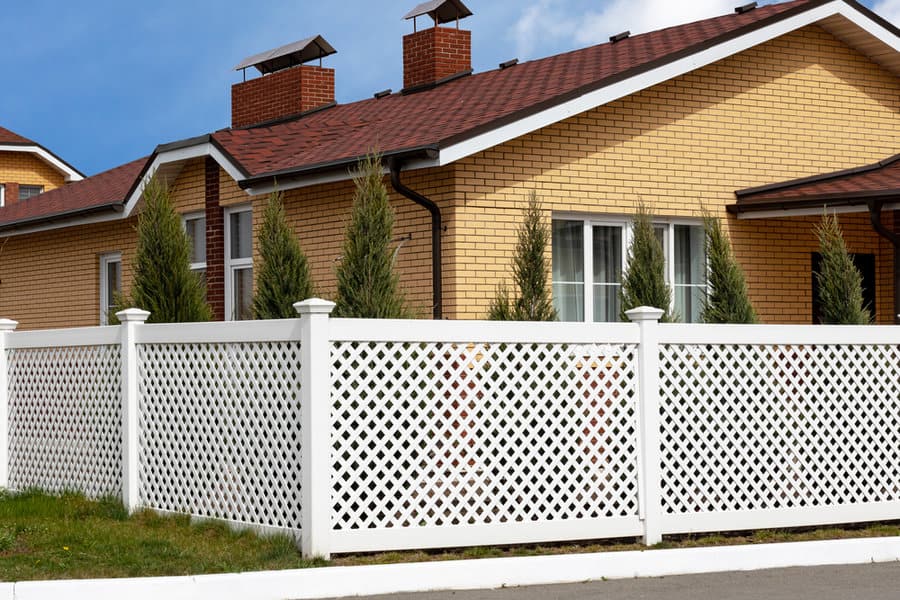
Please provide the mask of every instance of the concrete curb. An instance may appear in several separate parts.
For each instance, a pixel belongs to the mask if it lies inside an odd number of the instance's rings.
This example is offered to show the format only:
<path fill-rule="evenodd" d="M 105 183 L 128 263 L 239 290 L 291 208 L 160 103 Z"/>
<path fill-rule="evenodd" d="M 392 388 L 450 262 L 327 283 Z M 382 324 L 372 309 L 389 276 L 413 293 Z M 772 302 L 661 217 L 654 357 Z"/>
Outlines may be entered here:
<path fill-rule="evenodd" d="M 28 582 L 0 585 L 0 600 L 45 600 L 60 598 L 94 600 L 156 600 L 161 597 L 171 600 L 253 600 L 317 599 L 333 597 L 447 590 L 481 589 L 571 583 L 609 579 L 623 579 L 825 565 L 900 562 L 900 537 L 738 546 L 475 560 L 333 568 L 184 577 L 67 581 Z"/>

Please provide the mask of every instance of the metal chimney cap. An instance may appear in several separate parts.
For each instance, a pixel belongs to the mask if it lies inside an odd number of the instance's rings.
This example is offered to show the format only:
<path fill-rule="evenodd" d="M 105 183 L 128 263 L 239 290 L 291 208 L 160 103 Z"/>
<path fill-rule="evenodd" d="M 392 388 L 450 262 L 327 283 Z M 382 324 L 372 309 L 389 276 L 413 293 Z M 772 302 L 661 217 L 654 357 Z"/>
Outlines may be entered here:
<path fill-rule="evenodd" d="M 417 6 L 403 17 L 404 20 L 408 20 L 413 19 L 419 16 L 427 15 L 432 17 L 438 25 L 459 20 L 473 15 L 472 11 L 459 0 L 430 0 Z"/>
<path fill-rule="evenodd" d="M 320 34 L 309 38 L 288 44 L 275 49 L 260 53 L 247 58 L 240 62 L 233 70 L 237 71 L 254 67 L 262 74 L 266 74 L 281 70 L 331 55 L 337 52 Z"/>

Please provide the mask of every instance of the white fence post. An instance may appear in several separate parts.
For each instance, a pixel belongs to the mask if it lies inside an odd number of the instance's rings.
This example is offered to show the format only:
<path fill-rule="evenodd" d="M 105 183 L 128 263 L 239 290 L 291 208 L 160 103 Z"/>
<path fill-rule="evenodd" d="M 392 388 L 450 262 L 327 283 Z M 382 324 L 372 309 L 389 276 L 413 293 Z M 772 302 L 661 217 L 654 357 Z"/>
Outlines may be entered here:
<path fill-rule="evenodd" d="M 115 313 L 121 324 L 121 375 L 122 397 L 122 495 L 123 503 L 128 512 L 132 513 L 137 510 L 139 501 L 139 433 L 138 366 L 136 342 L 138 329 L 150 316 L 149 312 L 134 308 Z"/>
<path fill-rule="evenodd" d="M 644 544 L 650 547 L 662 541 L 661 470 L 659 380 L 659 337 L 658 322 L 664 314 L 664 310 L 648 307 L 640 307 L 626 312 L 629 319 L 640 327 L 640 343 L 638 351 L 639 376 L 638 385 L 638 416 L 639 420 L 638 433 L 639 503 L 640 517 L 644 524 Z"/>
<path fill-rule="evenodd" d="M 294 305 L 301 319 L 301 474 L 301 550 L 304 557 L 330 558 L 331 508 L 331 485 L 330 478 L 331 444 L 330 437 L 331 353 L 329 334 L 329 315 L 335 307 L 334 303 L 319 299 L 311 299 Z"/>
<path fill-rule="evenodd" d="M 18 322 L 6 319 L 0 319 L 0 489 L 8 489 L 9 479 L 9 411 L 8 368 L 6 350 L 6 339 L 8 334 L 16 329 Z"/>

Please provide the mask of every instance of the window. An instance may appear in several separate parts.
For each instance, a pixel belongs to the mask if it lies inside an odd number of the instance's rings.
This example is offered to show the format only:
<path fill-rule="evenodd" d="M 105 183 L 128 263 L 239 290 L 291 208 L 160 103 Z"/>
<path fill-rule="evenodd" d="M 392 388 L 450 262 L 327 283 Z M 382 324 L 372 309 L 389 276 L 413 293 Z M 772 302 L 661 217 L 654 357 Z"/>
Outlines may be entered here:
<path fill-rule="evenodd" d="M 247 207 L 229 210 L 226 214 L 225 246 L 226 250 L 225 262 L 226 278 L 226 317 L 232 320 L 247 320 L 252 318 L 253 276 L 252 251 L 252 207 Z"/>
<path fill-rule="evenodd" d="M 206 283 L 207 260 L 206 241 L 206 221 L 205 214 L 186 215 L 184 218 L 184 227 L 191 244 L 190 266 L 191 270 L 199 275 L 204 284 Z"/>
<path fill-rule="evenodd" d="M 631 237 L 631 221 L 599 219 L 595 220 L 555 219 L 553 223 L 552 268 L 554 302 L 562 321 L 616 322 L 620 320 L 621 308 L 621 286 L 626 260 L 627 246 Z M 684 322 L 698 322 L 706 289 L 706 263 L 703 227 L 696 224 L 675 222 L 671 223 L 655 223 L 654 229 L 666 255 L 666 280 L 673 288 L 673 308 Z"/>
<path fill-rule="evenodd" d="M 5 205 L 5 186 L 4 184 L 0 184 L 0 208 L 4 207 Z"/>
<path fill-rule="evenodd" d="M 45 187 L 38 185 L 19 185 L 19 201 L 24 201 L 39 195 L 43 193 Z"/>
<path fill-rule="evenodd" d="M 122 265 L 120 253 L 103 254 L 100 258 L 100 325 L 109 325 L 109 315 L 116 309 L 116 296 L 122 292 Z"/>

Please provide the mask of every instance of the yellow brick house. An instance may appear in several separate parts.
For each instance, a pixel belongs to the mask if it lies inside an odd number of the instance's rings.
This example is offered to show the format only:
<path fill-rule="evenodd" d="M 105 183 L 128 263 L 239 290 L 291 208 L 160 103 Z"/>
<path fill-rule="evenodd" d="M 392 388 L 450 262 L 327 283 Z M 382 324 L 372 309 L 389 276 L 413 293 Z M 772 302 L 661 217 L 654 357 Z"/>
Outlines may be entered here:
<path fill-rule="evenodd" d="M 774 323 L 810 323 L 814 318 L 813 264 L 817 247 L 812 228 L 826 206 L 840 212 L 845 235 L 863 270 L 878 323 L 893 323 L 900 312 L 898 246 L 900 186 L 900 30 L 853 0 L 797 0 L 766 6 L 744 5 L 727 15 L 639 35 L 622 34 L 601 45 L 475 74 L 471 70 L 471 34 L 458 23 L 472 13 L 460 0 L 434 0 L 412 10 L 409 18 L 431 18 L 434 24 L 404 37 L 404 89 L 348 104 L 334 103 L 337 74 L 319 63 L 335 50 L 321 35 L 245 60 L 236 68 L 261 74 L 232 87 L 232 127 L 158 148 L 149 156 L 87 179 L 69 182 L 32 199 L 26 212 L 0 208 L 0 235 L 6 239 L 0 263 L 0 315 L 18 320 L 24 329 L 98 324 L 112 290 L 129 282 L 141 188 L 153 176 L 167 180 L 194 244 L 194 268 L 205 272 L 209 299 L 219 319 L 248 318 L 257 253 L 254 234 L 268 193 L 277 188 L 285 192 L 287 215 L 311 261 L 322 294 L 334 291 L 334 268 L 351 205 L 353 165 L 372 148 L 380 149 L 395 211 L 401 281 L 423 317 L 458 319 L 483 318 L 498 283 L 507 279 L 520 211 L 531 189 L 539 193 L 552 233 L 553 296 L 564 320 L 615 320 L 631 212 L 641 200 L 655 213 L 679 312 L 686 320 L 696 320 L 706 281 L 700 216 L 704 207 L 725 221 L 763 321 Z"/>

